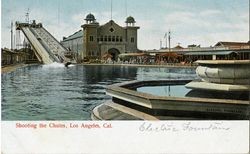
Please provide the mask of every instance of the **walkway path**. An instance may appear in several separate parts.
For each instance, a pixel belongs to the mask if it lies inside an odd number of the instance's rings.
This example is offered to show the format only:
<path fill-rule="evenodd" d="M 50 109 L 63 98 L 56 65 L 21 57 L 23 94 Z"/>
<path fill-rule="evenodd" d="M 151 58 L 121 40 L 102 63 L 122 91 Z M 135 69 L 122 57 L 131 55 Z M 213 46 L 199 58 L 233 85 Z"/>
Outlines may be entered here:
<path fill-rule="evenodd" d="M 100 65 L 115 66 L 124 66 L 139 67 L 161 67 L 159 68 L 163 67 L 167 67 L 168 69 L 168 67 L 181 68 L 179 67 L 184 68 L 195 68 L 198 66 L 194 65 L 190 66 L 192 65 L 181 65 L 177 64 L 179 65 L 174 64 L 168 65 L 153 65 L 137 64 L 115 64 L 117 63 L 113 64 L 97 63 L 84 63 L 79 65 Z"/>

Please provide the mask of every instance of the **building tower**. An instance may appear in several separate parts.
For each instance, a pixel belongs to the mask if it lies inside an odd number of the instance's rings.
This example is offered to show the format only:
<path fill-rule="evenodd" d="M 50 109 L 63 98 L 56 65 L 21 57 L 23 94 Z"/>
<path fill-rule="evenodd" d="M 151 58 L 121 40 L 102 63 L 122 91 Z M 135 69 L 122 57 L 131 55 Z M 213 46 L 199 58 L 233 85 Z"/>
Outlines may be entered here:
<path fill-rule="evenodd" d="M 127 17 L 125 22 L 126 24 L 126 43 L 127 41 L 126 50 L 128 52 L 136 52 L 138 51 L 137 46 L 137 29 L 138 31 L 139 27 L 135 26 L 136 21 L 135 20 L 132 16 L 128 16 L 130 17 Z"/>
<path fill-rule="evenodd" d="M 95 16 L 93 14 L 89 13 L 84 20 L 87 22 L 85 24 L 81 26 L 83 29 L 83 53 L 80 55 L 83 60 L 85 56 L 86 57 L 93 58 L 97 57 L 96 58 L 100 56 L 98 51 L 99 51 L 97 39 L 97 28 L 99 27 L 99 23 L 97 22 L 96 21 Z"/>

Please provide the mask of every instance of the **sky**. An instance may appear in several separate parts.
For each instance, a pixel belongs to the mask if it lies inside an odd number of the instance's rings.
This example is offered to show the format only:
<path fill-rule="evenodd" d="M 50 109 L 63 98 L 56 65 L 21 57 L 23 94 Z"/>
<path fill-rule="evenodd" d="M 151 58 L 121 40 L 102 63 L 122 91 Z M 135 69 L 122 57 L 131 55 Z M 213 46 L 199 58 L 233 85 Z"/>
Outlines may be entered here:
<path fill-rule="evenodd" d="M 138 48 L 142 50 L 156 49 L 160 49 L 160 41 L 162 41 L 162 47 L 166 46 L 164 36 L 166 32 L 171 31 L 171 46 L 176 46 L 178 43 L 184 47 L 191 44 L 201 45 L 203 47 L 215 45 L 219 41 L 241 41 L 245 42 L 249 41 L 249 0 L 163 0 L 112 0 L 112 19 L 121 26 L 125 26 L 125 20 L 127 16 L 133 16 L 136 21 L 136 25 L 141 27 L 138 31 Z M 25 22 L 25 14 L 29 8 L 29 20 L 35 20 L 38 22 L 42 22 L 44 27 L 54 36 L 59 40 L 62 40 L 63 36 L 68 36 L 81 29 L 81 25 L 85 23 L 85 16 L 89 13 L 94 14 L 98 22 L 102 25 L 111 20 L 111 0 L 2 0 L 1 7 L 1 47 L 6 47 L 10 48 L 10 23 L 16 21 Z"/>

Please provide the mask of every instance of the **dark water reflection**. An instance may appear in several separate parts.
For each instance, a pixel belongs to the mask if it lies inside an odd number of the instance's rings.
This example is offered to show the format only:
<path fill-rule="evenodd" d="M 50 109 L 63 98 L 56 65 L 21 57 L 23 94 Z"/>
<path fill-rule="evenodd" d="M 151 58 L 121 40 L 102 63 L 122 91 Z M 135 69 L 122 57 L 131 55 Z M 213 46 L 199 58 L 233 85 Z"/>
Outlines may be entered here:
<path fill-rule="evenodd" d="M 163 79 L 191 79 L 195 78 L 195 73 L 194 69 L 172 68 L 155 68 L 143 67 L 113 66 L 85 66 L 80 65 L 67 68 L 59 67 L 29 66 L 31 67 L 21 68 L 14 72 L 2 74 L 2 95 L 1 99 L 2 103 L 2 120 L 89 120 L 92 109 L 99 104 L 111 98 L 105 94 L 105 87 L 110 84 L 137 79 L 138 80 L 149 80 L 154 79 L 158 80 Z"/>

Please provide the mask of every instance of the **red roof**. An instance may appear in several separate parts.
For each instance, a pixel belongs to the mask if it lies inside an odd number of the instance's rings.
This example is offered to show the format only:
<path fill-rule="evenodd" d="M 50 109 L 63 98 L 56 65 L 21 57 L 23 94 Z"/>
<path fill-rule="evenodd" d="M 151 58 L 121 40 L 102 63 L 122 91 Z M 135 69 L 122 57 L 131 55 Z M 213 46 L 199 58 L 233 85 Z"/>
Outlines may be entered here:
<path fill-rule="evenodd" d="M 179 45 L 178 44 L 175 48 L 174 46 L 174 49 L 182 49 L 184 48 Z"/>
<path fill-rule="evenodd" d="M 250 45 L 250 41 L 248 42 L 223 42 L 221 41 L 216 44 L 214 45 L 217 46 L 249 46 Z"/>

